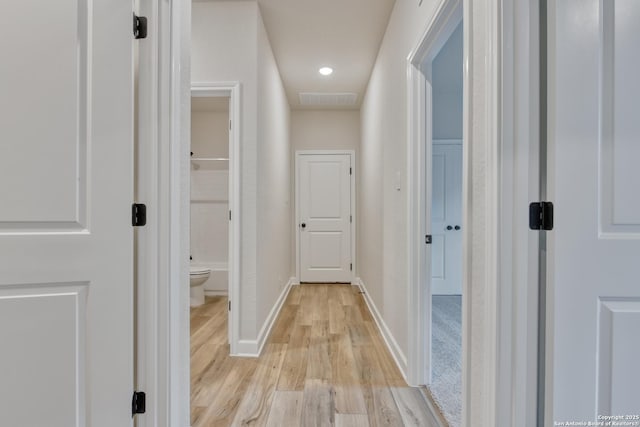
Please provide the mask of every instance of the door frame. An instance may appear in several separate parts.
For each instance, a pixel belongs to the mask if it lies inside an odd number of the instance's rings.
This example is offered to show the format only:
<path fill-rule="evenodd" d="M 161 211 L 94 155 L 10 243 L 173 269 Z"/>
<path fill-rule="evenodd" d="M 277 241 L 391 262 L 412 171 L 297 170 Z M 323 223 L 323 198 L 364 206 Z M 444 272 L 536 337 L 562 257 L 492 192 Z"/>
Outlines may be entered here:
<path fill-rule="evenodd" d="M 417 385 L 426 383 L 423 367 L 428 356 L 428 348 L 424 338 L 430 336 L 425 320 L 429 309 L 424 284 L 428 280 L 427 253 L 424 243 L 426 206 L 425 171 L 429 167 L 424 160 L 429 153 L 423 148 L 429 124 L 421 122 L 426 114 L 427 81 L 420 67 L 458 9 L 463 9 L 464 37 L 463 172 L 463 298 L 462 425 L 507 427 L 512 425 L 535 426 L 537 402 L 537 309 L 538 266 L 537 235 L 528 231 L 528 202 L 538 198 L 537 125 L 538 73 L 529 69 L 538 70 L 538 3 L 527 0 L 494 0 L 483 2 L 468 0 L 442 0 L 407 59 L 408 160 L 409 315 L 408 383 Z"/>
<path fill-rule="evenodd" d="M 190 425 L 189 277 L 189 223 L 190 119 L 191 87 L 190 56 L 191 34 L 191 2 L 187 0 L 169 1 L 139 0 L 137 13 L 148 18 L 148 35 L 146 39 L 137 41 L 139 50 L 138 89 L 138 147 L 136 155 L 136 202 L 147 204 L 147 226 L 138 228 L 135 248 L 136 254 L 135 340 L 136 356 L 135 388 L 146 393 L 146 414 L 134 417 L 137 427 L 182 427 Z"/>
<path fill-rule="evenodd" d="M 240 293 L 239 287 L 240 267 L 240 224 L 242 216 L 240 206 L 240 136 L 241 86 L 239 82 L 194 82 L 191 86 L 191 97 L 229 97 L 230 101 L 229 108 L 229 117 L 230 125 L 228 146 L 229 152 L 228 203 L 230 214 L 229 222 L 228 273 L 228 298 L 229 302 L 228 337 L 231 355 L 237 354 L 240 317 L 239 297 Z M 183 186 L 182 191 L 190 191 Z"/>
<path fill-rule="evenodd" d="M 538 374 L 540 361 L 544 364 L 544 349 L 539 340 L 544 341 L 544 331 L 539 332 L 538 316 L 540 312 L 539 288 L 544 285 L 543 272 L 545 268 L 540 257 L 540 232 L 529 231 L 528 208 L 530 202 L 542 200 L 540 174 L 541 134 L 540 77 L 540 6 L 545 0 L 503 0 L 498 18 L 501 32 L 500 46 L 501 60 L 498 70 L 502 79 L 498 100 L 501 104 L 498 130 L 501 136 L 498 154 L 500 163 L 498 196 L 501 201 L 499 211 L 500 229 L 512 231 L 498 234 L 499 253 L 497 314 L 499 322 L 497 358 L 504 372 L 498 384 L 499 398 L 511 403 L 510 407 L 497 407 L 498 426 L 520 425 L 526 427 L 546 425 L 538 413 L 539 408 L 545 406 L 545 390 L 538 390 L 538 376 L 548 377 L 549 371 Z"/>
<path fill-rule="evenodd" d="M 355 179 L 357 171 L 356 164 L 355 150 L 295 150 L 295 185 L 294 183 L 295 210 L 294 220 L 296 252 L 296 282 L 300 284 L 300 243 L 299 226 L 300 222 L 299 191 L 299 169 L 301 156 L 306 155 L 349 155 L 352 172 L 350 176 L 351 194 L 350 199 L 352 220 L 350 224 L 351 250 L 351 262 L 353 266 L 351 270 L 351 284 L 355 283 L 357 267 L 356 262 L 356 223 L 357 219 L 356 210 L 356 190 Z"/>
<path fill-rule="evenodd" d="M 409 323 L 408 380 L 412 385 L 428 384 L 430 370 L 431 324 L 430 320 L 431 306 L 431 246 L 425 243 L 425 236 L 431 225 L 430 203 L 432 187 L 426 171 L 431 171 L 432 149 L 432 116 L 430 107 L 431 87 L 428 81 L 431 73 L 431 63 L 463 18 L 463 0 L 443 0 L 419 41 L 407 59 L 407 92 L 409 121 L 408 126 L 409 143 L 408 152 L 408 187 L 409 219 L 408 224 L 409 248 Z M 469 175 L 467 145 L 463 136 L 462 226 L 463 230 L 463 252 L 468 240 L 466 236 L 469 222 L 467 212 L 468 179 Z M 467 91 L 469 76 L 466 70 L 463 76 L 465 88 L 463 104 L 465 119 L 468 106 L 468 96 Z M 468 28 L 465 22 L 464 62 L 467 63 L 468 54 L 467 41 Z M 467 329 L 464 325 L 465 314 L 463 312 L 463 354 L 465 350 L 465 336 Z M 468 135 L 468 121 L 463 120 L 463 135 Z M 463 296 L 467 290 L 467 281 L 463 272 Z M 463 271 L 467 270 L 468 257 L 463 255 Z M 463 388 L 466 367 L 463 363 Z"/>

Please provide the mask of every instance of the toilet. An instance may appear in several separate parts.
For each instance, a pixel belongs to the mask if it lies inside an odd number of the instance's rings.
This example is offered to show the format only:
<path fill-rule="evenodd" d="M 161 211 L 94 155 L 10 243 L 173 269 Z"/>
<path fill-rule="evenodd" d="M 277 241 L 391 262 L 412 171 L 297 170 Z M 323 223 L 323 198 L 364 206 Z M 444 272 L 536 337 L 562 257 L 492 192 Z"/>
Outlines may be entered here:
<path fill-rule="evenodd" d="M 200 267 L 190 266 L 190 306 L 195 307 L 204 304 L 205 300 L 204 288 L 204 284 L 208 279 L 210 275 L 210 269 L 205 267 Z"/>

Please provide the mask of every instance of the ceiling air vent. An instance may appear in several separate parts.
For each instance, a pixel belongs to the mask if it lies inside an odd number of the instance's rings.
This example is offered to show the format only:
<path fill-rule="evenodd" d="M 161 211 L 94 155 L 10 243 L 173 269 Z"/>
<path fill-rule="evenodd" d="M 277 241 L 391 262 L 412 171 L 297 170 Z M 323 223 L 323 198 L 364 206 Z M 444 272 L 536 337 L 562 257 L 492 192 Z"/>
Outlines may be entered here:
<path fill-rule="evenodd" d="M 300 104 L 304 106 L 356 106 L 358 95 L 355 93 L 319 93 L 301 92 L 299 95 Z"/>

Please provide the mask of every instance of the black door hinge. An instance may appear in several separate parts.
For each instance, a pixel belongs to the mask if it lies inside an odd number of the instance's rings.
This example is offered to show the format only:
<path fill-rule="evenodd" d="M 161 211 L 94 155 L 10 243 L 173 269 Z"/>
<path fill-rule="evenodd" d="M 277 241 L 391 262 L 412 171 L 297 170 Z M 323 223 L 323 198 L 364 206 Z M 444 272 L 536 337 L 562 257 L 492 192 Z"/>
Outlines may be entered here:
<path fill-rule="evenodd" d="M 425 235 L 425 244 L 432 244 L 432 235 Z"/>
<path fill-rule="evenodd" d="M 529 209 L 529 226 L 531 230 L 553 230 L 554 224 L 554 208 L 552 202 L 535 202 L 530 204 Z"/>
<path fill-rule="evenodd" d="M 145 39 L 147 36 L 147 18 L 142 16 L 136 16 L 134 13 L 133 18 L 133 34 L 135 39 Z"/>
<path fill-rule="evenodd" d="M 146 396 L 145 392 L 134 391 L 132 399 L 132 417 L 138 414 L 144 414 L 146 411 Z"/>
<path fill-rule="evenodd" d="M 349 170 L 349 174 L 352 175 L 352 167 L 350 167 Z"/>
<path fill-rule="evenodd" d="M 231 311 L 231 302 L 229 299 L 228 304 L 228 311 Z"/>
<path fill-rule="evenodd" d="M 146 204 L 138 204 L 134 203 L 132 206 L 132 226 L 145 226 L 147 221 L 146 212 Z"/>
<path fill-rule="evenodd" d="M 353 269 L 353 265 L 354 264 L 350 263 L 350 271 L 354 270 Z"/>

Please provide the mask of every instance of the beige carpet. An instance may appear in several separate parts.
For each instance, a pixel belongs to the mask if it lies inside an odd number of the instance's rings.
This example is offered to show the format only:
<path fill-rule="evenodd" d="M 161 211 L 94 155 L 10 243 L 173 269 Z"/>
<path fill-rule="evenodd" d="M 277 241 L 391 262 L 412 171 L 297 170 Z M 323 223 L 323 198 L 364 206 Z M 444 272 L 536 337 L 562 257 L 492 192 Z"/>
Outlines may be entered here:
<path fill-rule="evenodd" d="M 436 403 L 451 427 L 459 427 L 461 423 L 461 302 L 461 296 L 434 295 L 432 301 L 432 379 L 428 387 Z"/>

